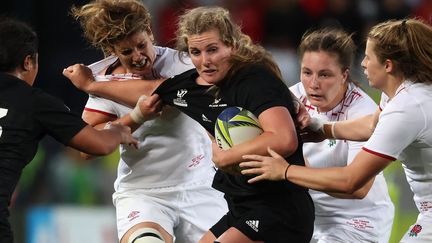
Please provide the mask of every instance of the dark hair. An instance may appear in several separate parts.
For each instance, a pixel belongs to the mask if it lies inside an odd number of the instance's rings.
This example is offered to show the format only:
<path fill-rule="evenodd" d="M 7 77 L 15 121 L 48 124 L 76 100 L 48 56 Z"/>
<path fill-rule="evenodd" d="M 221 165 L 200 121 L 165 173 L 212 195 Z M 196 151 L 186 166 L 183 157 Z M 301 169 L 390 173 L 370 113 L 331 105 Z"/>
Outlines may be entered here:
<path fill-rule="evenodd" d="M 352 64 L 354 60 L 356 47 L 352 38 L 352 34 L 348 34 L 348 33 L 341 29 L 331 28 L 322 28 L 324 29 L 312 30 L 305 33 L 302 38 L 301 43 L 298 49 L 298 54 L 301 61 L 305 52 L 317 52 L 321 51 L 326 52 L 333 55 L 336 55 L 338 59 L 338 63 L 343 71 L 351 69 Z M 347 81 L 352 82 L 358 85 L 357 83 L 353 81 L 349 75 Z"/>
<path fill-rule="evenodd" d="M 4 17 L 0 19 L 0 72 L 8 72 L 13 70 L 22 65 L 25 57 L 29 55 L 35 60 L 36 55 L 38 51 L 38 39 L 36 33 L 25 23 L 15 19 Z"/>

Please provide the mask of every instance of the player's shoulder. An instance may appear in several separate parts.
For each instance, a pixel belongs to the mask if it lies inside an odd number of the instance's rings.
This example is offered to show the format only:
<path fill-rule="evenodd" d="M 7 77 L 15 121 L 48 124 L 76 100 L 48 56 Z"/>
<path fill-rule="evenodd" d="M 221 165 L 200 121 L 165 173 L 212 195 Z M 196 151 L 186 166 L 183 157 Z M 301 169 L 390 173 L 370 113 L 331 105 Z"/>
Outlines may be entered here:
<path fill-rule="evenodd" d="M 186 71 L 194 68 L 193 64 L 187 53 L 178 51 L 167 47 L 162 47 L 156 46 L 154 47 L 156 55 L 155 60 L 153 64 L 153 68 L 163 77 L 170 77 L 182 73 Z"/>
<path fill-rule="evenodd" d="M 375 109 L 377 105 L 376 103 L 363 89 L 355 84 L 351 83 L 350 84 L 347 91 L 346 97 L 347 101 L 352 103 L 353 106 L 373 106 Z"/>
<path fill-rule="evenodd" d="M 34 107 L 39 107 L 43 108 L 59 106 L 64 106 L 64 104 L 62 100 L 38 88 L 33 88 L 32 91 L 32 97 L 31 95 L 32 102 Z"/>
<path fill-rule="evenodd" d="M 285 85 L 282 80 L 281 80 L 270 70 L 262 64 L 251 63 L 253 64 L 247 64 L 243 66 L 236 70 L 232 77 L 229 77 L 230 83 L 234 83 L 246 85 L 268 86 L 281 85 Z"/>
<path fill-rule="evenodd" d="M 400 87 L 397 89 L 393 98 L 389 99 L 388 104 L 392 109 L 415 109 L 425 105 L 431 102 L 430 92 L 432 92 L 432 85 L 429 85 L 421 83 L 415 83 L 407 81 L 402 83 Z"/>
<path fill-rule="evenodd" d="M 299 82 L 289 87 L 289 90 L 298 98 L 307 96 L 306 95 L 306 93 L 304 87 L 301 82 Z"/>
<path fill-rule="evenodd" d="M 155 53 L 156 55 L 156 59 L 166 59 L 170 60 L 170 59 L 174 60 L 183 59 L 189 61 L 190 59 L 187 53 L 173 49 L 168 47 L 154 46 Z"/>

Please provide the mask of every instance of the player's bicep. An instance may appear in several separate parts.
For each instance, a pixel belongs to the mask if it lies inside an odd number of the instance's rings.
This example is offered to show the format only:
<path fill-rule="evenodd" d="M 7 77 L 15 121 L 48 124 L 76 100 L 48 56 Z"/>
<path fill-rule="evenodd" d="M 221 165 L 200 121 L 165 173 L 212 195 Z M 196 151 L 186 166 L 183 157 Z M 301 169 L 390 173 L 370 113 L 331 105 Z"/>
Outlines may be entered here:
<path fill-rule="evenodd" d="M 276 151 L 284 155 L 289 154 L 296 150 L 298 144 L 296 132 L 294 123 L 290 114 L 286 107 L 279 106 L 275 106 L 264 111 L 258 116 L 259 121 L 265 134 L 271 136 L 271 140 L 272 148 Z"/>

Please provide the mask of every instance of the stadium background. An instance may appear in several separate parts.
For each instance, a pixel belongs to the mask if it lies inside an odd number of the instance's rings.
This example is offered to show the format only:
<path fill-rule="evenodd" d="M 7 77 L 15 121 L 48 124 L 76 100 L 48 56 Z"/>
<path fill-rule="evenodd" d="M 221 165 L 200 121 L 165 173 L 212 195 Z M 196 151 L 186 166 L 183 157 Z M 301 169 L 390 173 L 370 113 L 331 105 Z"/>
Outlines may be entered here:
<path fill-rule="evenodd" d="M 77 152 L 58 144 L 49 137 L 41 142 L 37 155 L 30 165 L 26 167 L 11 204 L 11 221 L 15 230 L 16 243 L 27 242 L 41 243 L 50 242 L 116 242 L 114 215 L 114 208 L 111 201 L 118 157 L 117 153 L 90 161 L 82 161 Z M 409 16 L 418 16 L 432 24 L 432 0 L 265 0 L 143 0 L 153 16 L 153 29 L 158 44 L 164 46 L 173 46 L 176 16 L 186 7 L 203 5 L 219 5 L 230 9 L 243 28 L 256 42 L 260 43 L 273 54 L 280 66 L 287 85 L 293 84 L 299 80 L 298 63 L 295 48 L 306 29 L 322 26 L 340 26 L 355 34 L 354 38 L 359 47 L 357 62 L 353 71 L 354 76 L 375 99 L 379 98 L 379 92 L 368 88 L 359 64 L 364 48 L 364 36 L 371 25 L 384 20 Z M 80 114 L 86 101 L 87 95 L 77 90 L 61 74 L 63 68 L 75 63 L 89 64 L 101 58 L 103 53 L 90 47 L 82 37 L 78 24 L 67 13 L 72 5 L 83 5 L 89 1 L 14 0 L 3 2 L 0 8 L 0 14 L 17 17 L 30 23 L 36 30 L 40 38 L 40 71 L 35 85 L 60 98 L 75 112 Z M 395 163 L 384 171 L 396 210 L 396 216 L 390 242 L 398 242 L 405 229 L 414 222 L 417 211 L 412 201 L 412 196 L 399 163 Z M 89 236 L 91 231 L 95 236 L 86 240 L 79 240 Z"/>

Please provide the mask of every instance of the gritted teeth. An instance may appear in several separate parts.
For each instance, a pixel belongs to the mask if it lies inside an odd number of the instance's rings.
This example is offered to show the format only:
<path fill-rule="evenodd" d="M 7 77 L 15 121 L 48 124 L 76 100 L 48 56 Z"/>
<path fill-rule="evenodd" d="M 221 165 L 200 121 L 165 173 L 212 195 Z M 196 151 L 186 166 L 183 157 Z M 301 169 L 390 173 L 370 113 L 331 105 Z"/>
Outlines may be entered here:
<path fill-rule="evenodd" d="M 139 63 L 132 63 L 132 66 L 137 68 L 141 68 L 145 66 L 147 63 L 148 59 L 146 58 L 145 58 Z"/>

